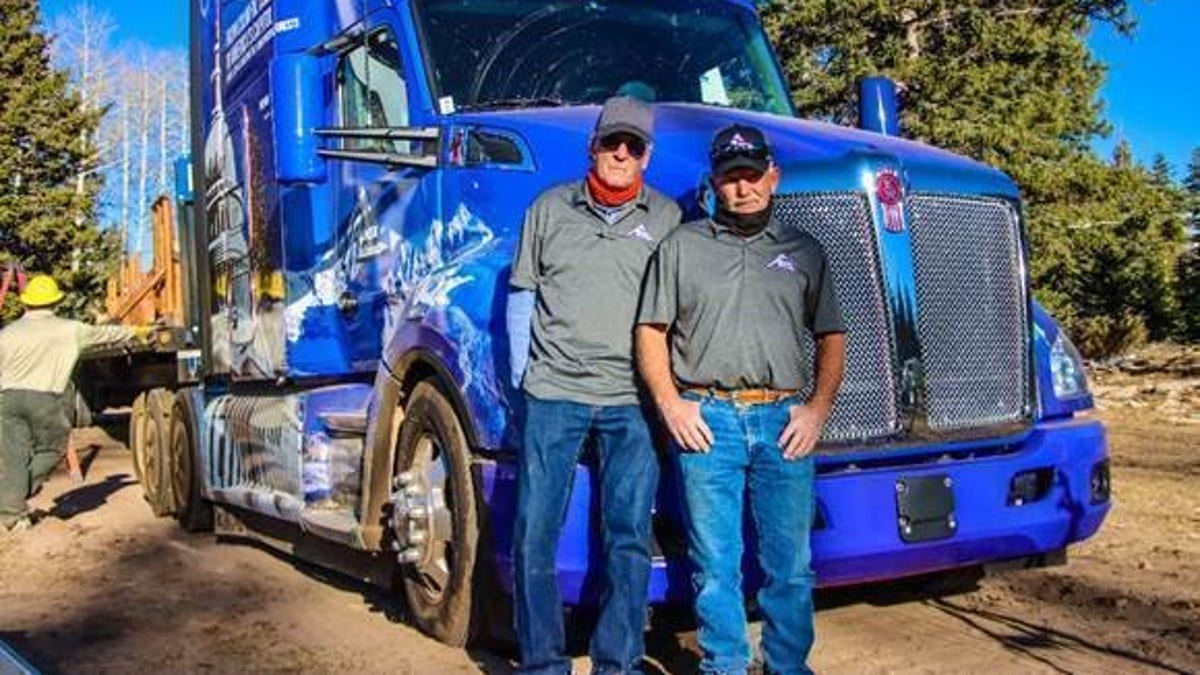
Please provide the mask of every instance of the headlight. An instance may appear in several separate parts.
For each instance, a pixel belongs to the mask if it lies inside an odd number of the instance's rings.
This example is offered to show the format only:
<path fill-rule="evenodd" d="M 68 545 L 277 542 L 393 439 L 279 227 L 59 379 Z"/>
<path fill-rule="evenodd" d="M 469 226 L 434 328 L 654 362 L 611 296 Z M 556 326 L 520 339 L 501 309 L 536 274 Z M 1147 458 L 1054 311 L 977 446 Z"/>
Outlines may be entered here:
<path fill-rule="evenodd" d="M 1082 358 L 1077 349 L 1065 335 L 1063 331 L 1059 330 L 1050 350 L 1050 363 L 1055 397 L 1061 400 L 1082 396 L 1088 393 L 1086 378 Z"/>

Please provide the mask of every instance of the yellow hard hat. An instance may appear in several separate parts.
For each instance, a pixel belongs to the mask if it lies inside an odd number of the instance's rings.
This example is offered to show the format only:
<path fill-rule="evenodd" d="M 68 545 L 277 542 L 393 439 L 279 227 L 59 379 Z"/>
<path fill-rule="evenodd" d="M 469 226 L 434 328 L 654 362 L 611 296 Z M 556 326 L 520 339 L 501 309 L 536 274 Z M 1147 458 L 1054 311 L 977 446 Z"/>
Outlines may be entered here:
<path fill-rule="evenodd" d="M 37 308 L 51 306 L 63 301 L 64 295 L 53 278 L 47 275 L 41 274 L 32 277 L 19 297 L 21 302 L 26 306 L 32 308 Z"/>

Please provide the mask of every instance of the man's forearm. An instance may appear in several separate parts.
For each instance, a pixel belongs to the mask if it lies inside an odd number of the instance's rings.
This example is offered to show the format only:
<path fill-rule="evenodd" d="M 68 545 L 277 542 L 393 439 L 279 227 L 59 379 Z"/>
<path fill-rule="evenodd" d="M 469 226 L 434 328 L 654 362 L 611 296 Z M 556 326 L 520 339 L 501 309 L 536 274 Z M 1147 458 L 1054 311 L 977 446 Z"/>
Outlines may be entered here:
<path fill-rule="evenodd" d="M 635 334 L 637 367 L 657 407 L 663 409 L 680 399 L 671 373 L 668 343 L 666 328 L 661 326 L 644 324 L 637 326 Z"/>
<path fill-rule="evenodd" d="M 84 348 L 102 344 L 130 342 L 138 338 L 138 333 L 132 328 L 121 325 L 104 325 L 100 326 L 87 326 L 84 331 L 83 344 L 80 346 Z"/>
<path fill-rule="evenodd" d="M 534 291 L 514 288 L 510 290 L 506 311 L 506 323 L 510 352 L 510 381 L 514 389 L 520 389 L 526 367 L 528 363 L 531 338 L 531 323 L 536 297 Z"/>
<path fill-rule="evenodd" d="M 818 337 L 816 341 L 815 378 L 814 392 L 808 404 L 820 409 L 828 416 L 844 375 L 846 337 L 844 333 L 830 333 Z"/>

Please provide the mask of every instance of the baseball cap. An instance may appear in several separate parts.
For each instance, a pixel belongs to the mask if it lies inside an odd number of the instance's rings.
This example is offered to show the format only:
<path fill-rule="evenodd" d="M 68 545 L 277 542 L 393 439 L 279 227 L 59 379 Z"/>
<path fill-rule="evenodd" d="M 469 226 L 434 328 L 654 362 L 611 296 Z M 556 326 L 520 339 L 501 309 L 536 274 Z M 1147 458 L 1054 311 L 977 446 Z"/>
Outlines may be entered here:
<path fill-rule="evenodd" d="M 632 134 L 648 144 L 652 142 L 654 121 L 652 108 L 642 101 L 626 96 L 615 96 L 606 100 L 597 121 L 594 134 L 597 139 L 621 132 Z"/>
<path fill-rule="evenodd" d="M 755 127 L 745 125 L 735 124 L 719 130 L 714 137 L 709 151 L 712 176 L 719 176 L 738 168 L 748 168 L 757 171 L 766 171 L 771 161 L 770 148 L 763 133 Z"/>

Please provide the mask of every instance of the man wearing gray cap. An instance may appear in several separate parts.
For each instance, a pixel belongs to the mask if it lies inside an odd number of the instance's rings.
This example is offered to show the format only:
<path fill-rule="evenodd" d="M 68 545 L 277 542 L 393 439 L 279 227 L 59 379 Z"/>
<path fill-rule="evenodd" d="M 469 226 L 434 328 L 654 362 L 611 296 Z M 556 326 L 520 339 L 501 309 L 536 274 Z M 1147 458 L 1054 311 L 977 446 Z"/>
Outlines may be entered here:
<path fill-rule="evenodd" d="M 844 372 L 845 328 L 825 255 L 815 239 L 772 218 L 771 198 L 781 178 L 763 134 L 756 128 L 735 124 L 716 133 L 710 152 L 711 173 L 719 204 L 714 216 L 682 225 L 660 244 L 647 276 L 637 327 L 638 367 L 677 446 L 687 517 L 687 528 L 703 672 L 746 672 L 750 659 L 741 586 L 743 503 L 748 502 L 757 534 L 758 558 L 765 579 L 756 599 L 764 615 L 762 641 L 766 670 L 773 673 L 809 673 L 806 662 L 814 638 L 809 536 L 814 512 L 812 452 L 829 415 Z M 807 332 L 816 344 L 815 355 L 805 350 Z M 815 362 L 815 371 L 810 378 L 806 364 Z"/>
<path fill-rule="evenodd" d="M 642 182 L 651 152 L 653 116 L 650 106 L 629 97 L 614 97 L 605 102 L 590 140 L 591 167 L 585 179 L 549 188 L 528 208 L 510 280 L 509 335 L 517 337 L 530 320 L 519 317 L 522 298 L 533 300 L 531 345 L 527 352 L 514 345 L 513 371 L 525 393 L 526 410 L 518 463 L 517 514 L 514 533 L 515 615 L 523 672 L 570 673 L 570 662 L 565 655 L 562 606 L 556 575 L 556 551 L 576 469 L 588 439 L 595 438 L 604 584 L 600 614 L 590 651 L 594 672 L 627 672 L 637 669 L 644 652 L 643 632 L 650 565 L 650 516 L 659 468 L 641 401 L 633 361 L 633 325 L 646 266 L 658 242 L 681 221 L 676 203 Z"/>

